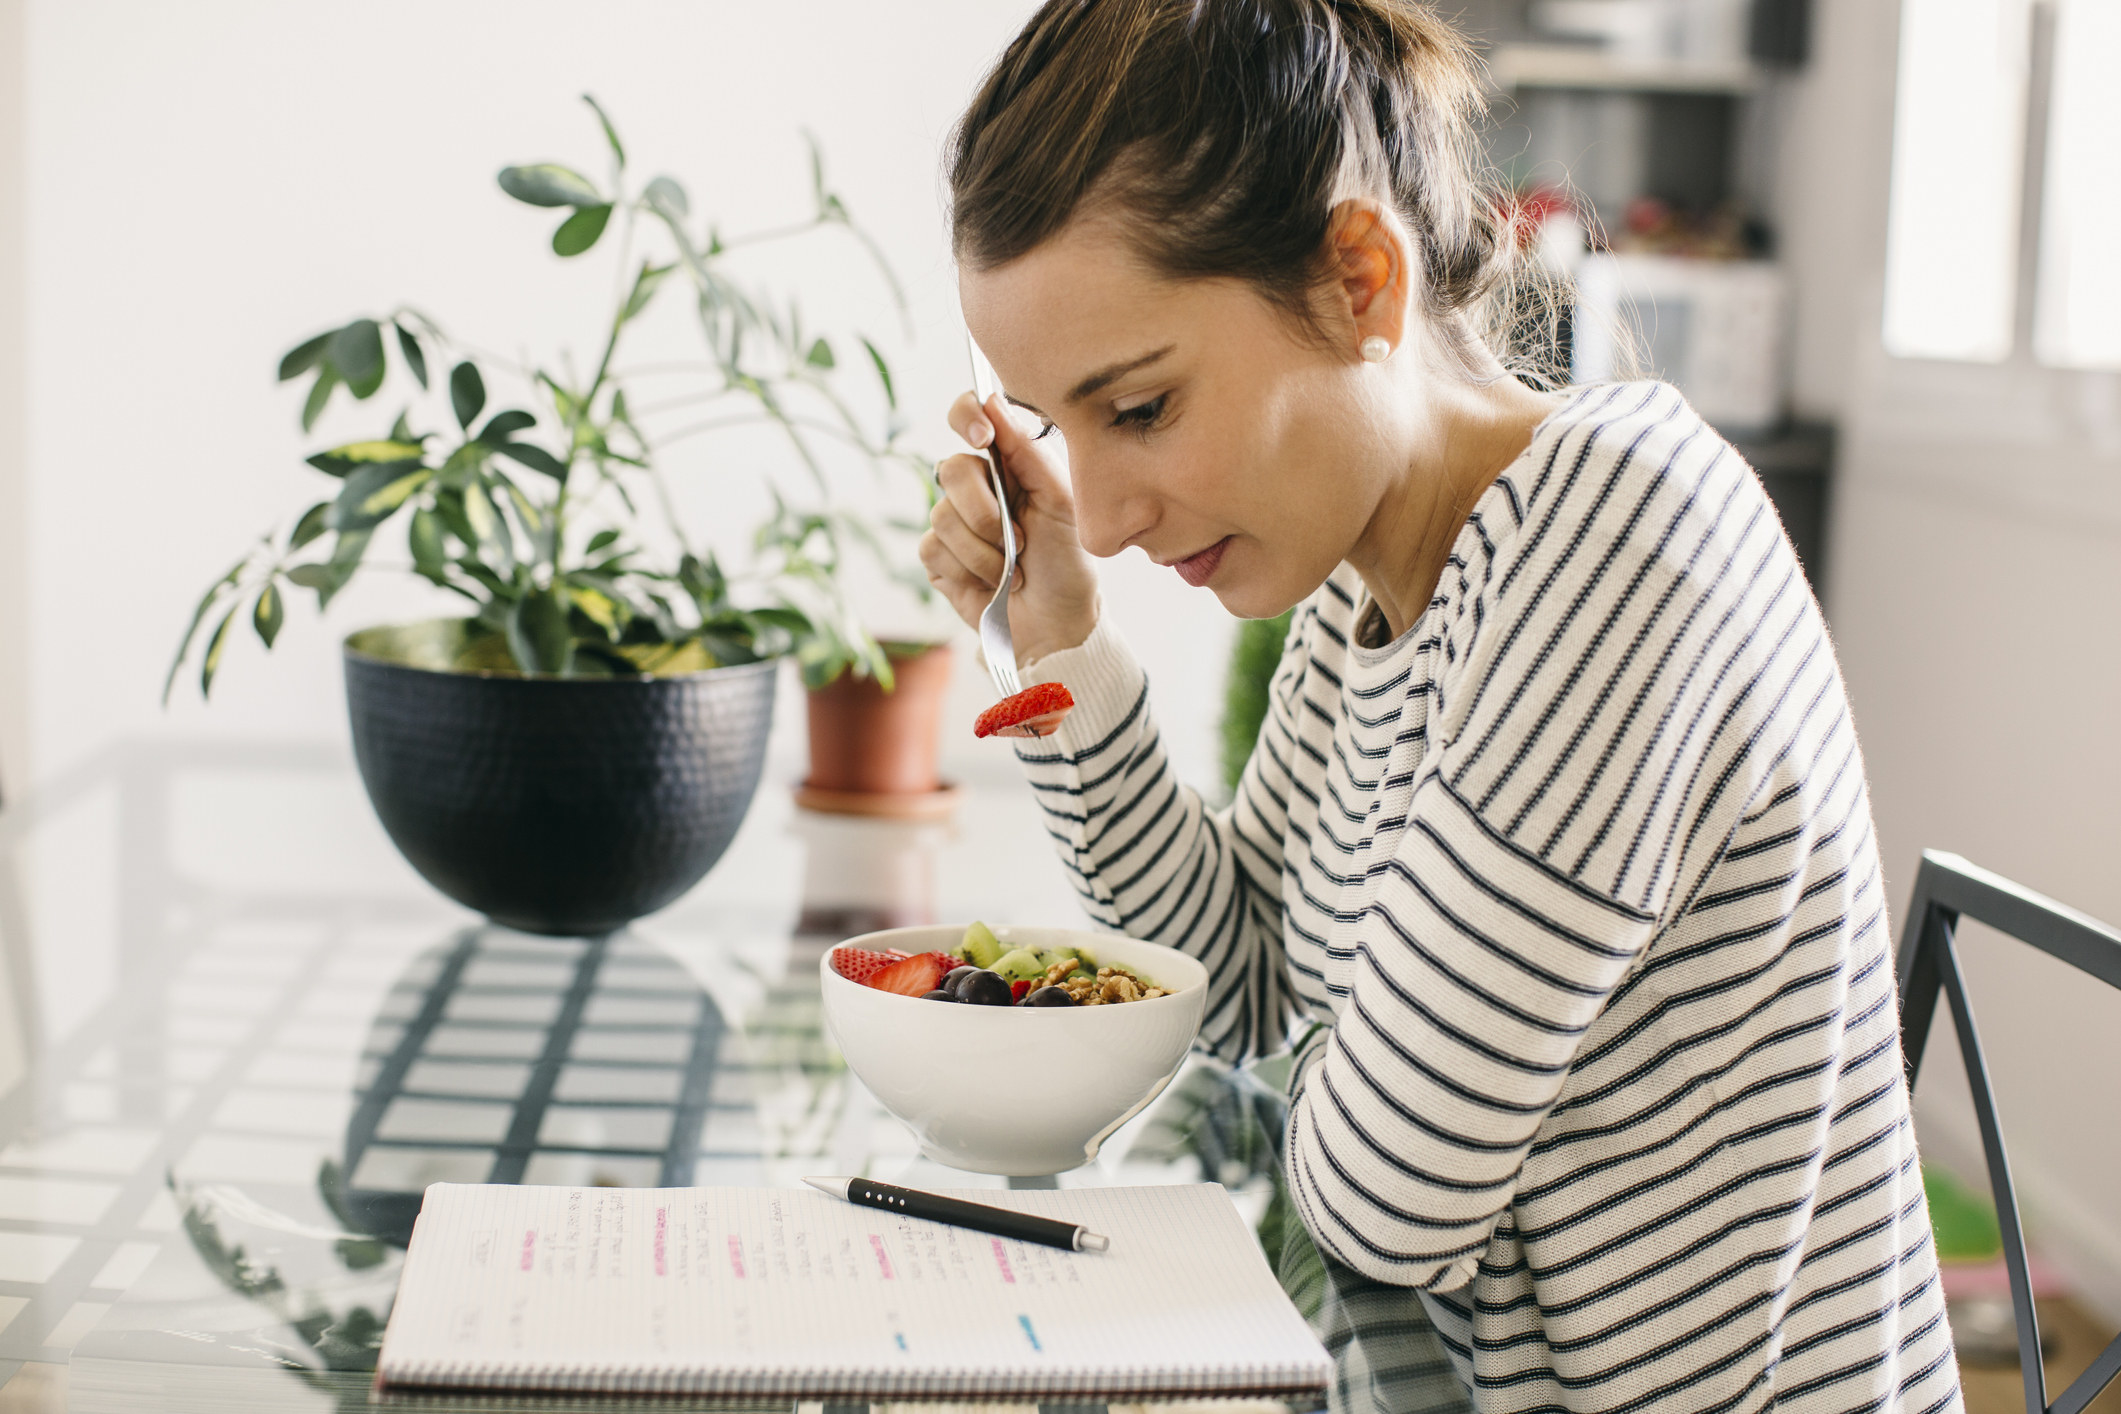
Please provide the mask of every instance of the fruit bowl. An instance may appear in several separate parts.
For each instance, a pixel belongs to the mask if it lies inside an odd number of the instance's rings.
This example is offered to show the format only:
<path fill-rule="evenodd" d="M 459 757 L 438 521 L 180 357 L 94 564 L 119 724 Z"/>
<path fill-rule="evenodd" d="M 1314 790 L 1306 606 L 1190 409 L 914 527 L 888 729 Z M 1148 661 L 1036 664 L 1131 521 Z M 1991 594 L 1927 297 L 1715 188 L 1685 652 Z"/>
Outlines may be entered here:
<path fill-rule="evenodd" d="M 974 1172 L 1025 1177 L 1067 1171 L 1094 1160 L 1102 1141 L 1155 1098 L 1179 1067 L 1201 1023 L 1206 999 L 1206 971 L 1197 960 L 1169 948 L 1112 935 L 1054 928 L 997 927 L 1003 944 L 1042 949 L 1071 946 L 1170 990 L 1165 996 L 1113 1005 L 1052 1008 L 951 1004 L 891 993 L 850 981 L 833 969 L 831 950 L 819 962 L 826 1025 L 855 1076 L 915 1134 L 923 1154 L 943 1164 Z M 921 953 L 949 949 L 962 938 L 963 927 L 935 926 L 887 930 L 850 939 L 839 946 Z"/>

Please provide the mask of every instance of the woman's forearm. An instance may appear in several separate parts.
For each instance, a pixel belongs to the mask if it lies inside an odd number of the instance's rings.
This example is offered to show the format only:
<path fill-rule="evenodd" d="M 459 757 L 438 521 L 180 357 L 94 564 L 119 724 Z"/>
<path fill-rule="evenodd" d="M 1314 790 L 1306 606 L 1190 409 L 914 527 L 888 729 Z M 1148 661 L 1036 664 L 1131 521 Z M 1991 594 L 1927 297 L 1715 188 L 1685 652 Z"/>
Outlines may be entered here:
<path fill-rule="evenodd" d="M 1254 763 L 1231 810 L 1212 813 L 1171 767 L 1151 713 L 1146 677 L 1117 635 L 1102 623 L 1088 643 L 1035 664 L 1025 674 L 1028 681 L 1065 681 L 1079 704 L 1054 737 L 1018 743 L 1018 753 L 1057 848 L 1093 920 L 1106 929 L 1183 950 L 1203 961 L 1210 973 L 1210 996 L 1200 1041 L 1212 1052 L 1234 1063 L 1280 1046 L 1291 1008 L 1280 937 L 1279 860 L 1286 780 L 1268 761 Z"/>

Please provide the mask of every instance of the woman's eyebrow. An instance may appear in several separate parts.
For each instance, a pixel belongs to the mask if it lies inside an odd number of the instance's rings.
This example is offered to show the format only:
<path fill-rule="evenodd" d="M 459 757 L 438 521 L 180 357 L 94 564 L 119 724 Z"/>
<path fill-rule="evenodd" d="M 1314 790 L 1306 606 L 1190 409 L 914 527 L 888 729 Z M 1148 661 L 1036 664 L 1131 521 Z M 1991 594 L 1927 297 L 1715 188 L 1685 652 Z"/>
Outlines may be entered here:
<path fill-rule="evenodd" d="M 1150 353 L 1116 363 L 1089 375 L 1075 385 L 1067 395 L 1067 401 L 1071 404 L 1081 401 L 1122 376 L 1160 360 L 1173 351 L 1176 345 L 1167 345 Z"/>
<path fill-rule="evenodd" d="M 1073 387 L 1065 397 L 1069 404 L 1078 403 L 1126 374 L 1154 363 L 1172 352 L 1176 345 L 1167 345 L 1152 352 L 1110 365 L 1084 378 Z M 1002 395 L 1007 402 L 1030 411 L 1049 422 L 1052 418 L 1040 408 L 1005 391 Z"/>

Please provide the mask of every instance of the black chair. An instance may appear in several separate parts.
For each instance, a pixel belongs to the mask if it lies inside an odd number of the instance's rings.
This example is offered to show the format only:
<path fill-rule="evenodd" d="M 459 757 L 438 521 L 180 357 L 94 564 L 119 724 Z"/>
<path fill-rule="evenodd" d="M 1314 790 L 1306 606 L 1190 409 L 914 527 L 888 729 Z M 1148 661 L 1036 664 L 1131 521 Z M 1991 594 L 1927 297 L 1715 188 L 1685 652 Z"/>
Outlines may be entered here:
<path fill-rule="evenodd" d="M 1949 1002 L 1978 1121 L 2009 1276 L 2028 1414 L 2079 1414 L 2121 1371 L 2121 1337 L 2115 1338 L 2052 1405 L 2048 1404 L 2039 1333 L 2018 1208 L 1991 1088 L 1954 945 L 1955 927 L 1962 916 L 1988 925 L 2121 990 L 2121 932 L 1951 854 L 1925 850 L 1907 913 L 1898 960 L 1902 1043 L 1909 1086 L 1913 1087 L 1942 989 Z"/>

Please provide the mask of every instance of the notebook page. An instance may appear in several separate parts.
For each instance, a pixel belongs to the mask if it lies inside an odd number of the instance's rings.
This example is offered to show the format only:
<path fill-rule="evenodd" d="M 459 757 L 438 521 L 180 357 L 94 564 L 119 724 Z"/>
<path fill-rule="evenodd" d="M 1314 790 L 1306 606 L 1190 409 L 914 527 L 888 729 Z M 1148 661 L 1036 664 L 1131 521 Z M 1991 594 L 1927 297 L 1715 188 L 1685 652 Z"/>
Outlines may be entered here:
<path fill-rule="evenodd" d="M 1322 1386 L 1329 1366 L 1326 1354 L 1280 1290 L 1254 1240 L 1219 1185 L 1190 1185 L 1018 1192 L 966 1191 L 956 1196 L 1079 1221 L 1112 1239 L 1108 1253 L 1073 1253 L 844 1203 L 807 1189 L 606 1189 L 436 1184 L 427 1190 L 378 1367 L 385 1382 L 559 1388 L 662 1388 L 749 1392 L 842 1389 L 972 1392 L 1077 1389 L 1093 1374 L 1102 1388 L 1193 1390 Z"/>

